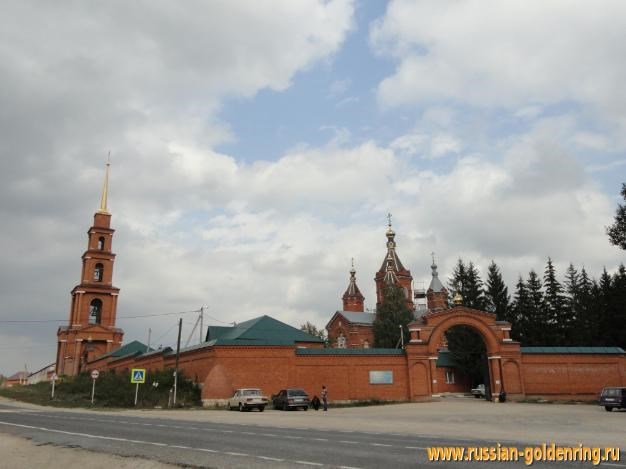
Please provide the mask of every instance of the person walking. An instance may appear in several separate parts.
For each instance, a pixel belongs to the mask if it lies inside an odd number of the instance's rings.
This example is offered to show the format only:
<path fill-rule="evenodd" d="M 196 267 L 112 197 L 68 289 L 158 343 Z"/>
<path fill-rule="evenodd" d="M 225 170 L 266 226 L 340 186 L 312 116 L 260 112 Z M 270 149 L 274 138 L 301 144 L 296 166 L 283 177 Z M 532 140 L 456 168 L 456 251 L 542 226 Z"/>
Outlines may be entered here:
<path fill-rule="evenodd" d="M 328 409 L 328 404 L 327 395 L 328 397 L 327 387 L 324 385 L 323 384 L 321 393 L 323 404 L 323 411 L 327 411 Z"/>

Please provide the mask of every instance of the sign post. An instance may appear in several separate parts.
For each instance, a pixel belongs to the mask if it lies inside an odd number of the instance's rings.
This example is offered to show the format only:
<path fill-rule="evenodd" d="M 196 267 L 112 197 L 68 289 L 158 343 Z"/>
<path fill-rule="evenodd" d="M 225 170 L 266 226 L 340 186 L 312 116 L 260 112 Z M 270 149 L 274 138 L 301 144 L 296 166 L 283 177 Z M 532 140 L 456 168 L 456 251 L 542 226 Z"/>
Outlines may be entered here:
<path fill-rule="evenodd" d="M 131 369 L 131 384 L 136 384 L 136 388 L 134 404 L 135 406 L 137 405 L 139 384 L 144 384 L 145 380 L 146 370 L 144 369 Z"/>
<path fill-rule="evenodd" d="M 92 406 L 94 403 L 95 389 L 95 385 L 96 381 L 99 376 L 99 371 L 97 370 L 93 370 L 91 373 L 92 383 L 92 387 L 91 402 Z"/>
<path fill-rule="evenodd" d="M 55 373 L 54 372 L 51 376 L 52 386 L 51 395 L 51 399 L 54 399 L 55 386 L 55 382 L 58 378 L 57 374 Z"/>

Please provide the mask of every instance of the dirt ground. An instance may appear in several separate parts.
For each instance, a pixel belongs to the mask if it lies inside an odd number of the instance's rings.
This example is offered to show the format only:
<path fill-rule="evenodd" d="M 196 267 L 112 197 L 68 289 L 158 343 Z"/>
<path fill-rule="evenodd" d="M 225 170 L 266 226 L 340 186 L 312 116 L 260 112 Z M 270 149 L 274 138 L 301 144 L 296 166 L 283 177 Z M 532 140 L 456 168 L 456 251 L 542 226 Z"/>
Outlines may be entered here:
<path fill-rule="evenodd" d="M 66 448 L 49 445 L 38 445 L 30 440 L 2 433 L 0 437 L 0 469 L 22 469 L 32 467 L 44 467 L 48 469 L 66 469 L 76 467 L 87 467 L 91 469 L 109 469 L 114 468 L 131 469 L 164 469 L 178 467 L 153 461 L 137 458 L 128 458 L 100 453 L 96 455 L 89 451 L 73 448 Z"/>

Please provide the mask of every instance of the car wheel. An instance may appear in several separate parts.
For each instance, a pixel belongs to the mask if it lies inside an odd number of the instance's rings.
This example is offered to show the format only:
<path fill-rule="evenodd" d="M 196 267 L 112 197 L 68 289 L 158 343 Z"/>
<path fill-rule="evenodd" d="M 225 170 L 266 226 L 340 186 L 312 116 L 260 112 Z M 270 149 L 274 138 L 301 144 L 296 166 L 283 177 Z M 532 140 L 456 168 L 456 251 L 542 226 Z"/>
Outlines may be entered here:
<path fill-rule="evenodd" d="M 264 410 L 264 406 L 260 406 L 259 409 L 260 412 L 263 412 Z"/>
<path fill-rule="evenodd" d="M 287 403 L 283 403 L 282 410 L 285 411 L 289 410 Z"/>
<path fill-rule="evenodd" d="M 308 411 L 308 406 L 304 406 L 303 409 L 304 411 Z"/>
<path fill-rule="evenodd" d="M 239 405 L 239 411 L 242 412 L 243 412 L 244 408 L 242 404 L 240 402 Z"/>
<path fill-rule="evenodd" d="M 475 398 L 478 399 L 482 396 L 479 395 L 474 395 Z"/>
<path fill-rule="evenodd" d="M 605 406 L 605 410 L 608 412 L 611 412 L 612 411 L 612 407 L 610 406 Z"/>

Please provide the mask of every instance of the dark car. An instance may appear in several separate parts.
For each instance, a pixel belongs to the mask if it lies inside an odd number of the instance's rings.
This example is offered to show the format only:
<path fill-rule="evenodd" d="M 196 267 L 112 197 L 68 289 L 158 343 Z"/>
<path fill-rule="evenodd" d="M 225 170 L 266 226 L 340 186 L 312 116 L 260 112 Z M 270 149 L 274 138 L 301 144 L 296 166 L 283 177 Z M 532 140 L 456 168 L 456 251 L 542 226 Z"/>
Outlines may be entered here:
<path fill-rule="evenodd" d="M 303 389 L 292 388 L 288 389 L 284 389 L 272 397 L 273 408 L 277 409 L 288 410 L 301 408 L 306 411 L 308 409 L 310 402 L 307 394 Z"/>
<path fill-rule="evenodd" d="M 626 408 L 626 387 L 606 387 L 601 391 L 599 401 L 601 406 L 604 406 L 605 410 L 610 412 L 614 408 Z"/>

